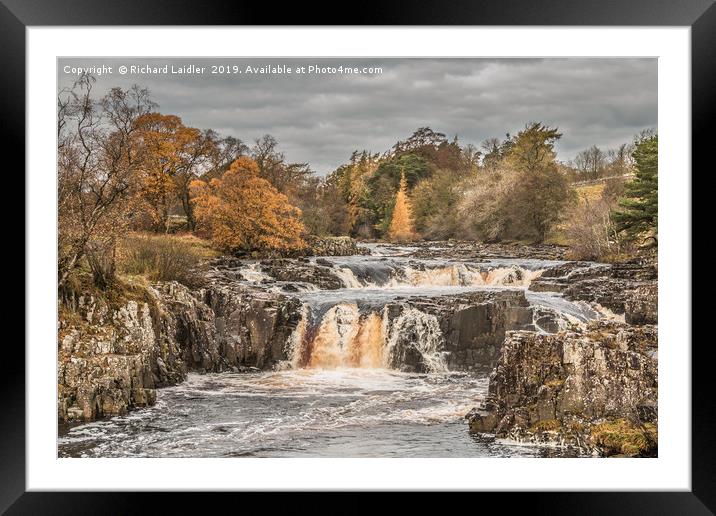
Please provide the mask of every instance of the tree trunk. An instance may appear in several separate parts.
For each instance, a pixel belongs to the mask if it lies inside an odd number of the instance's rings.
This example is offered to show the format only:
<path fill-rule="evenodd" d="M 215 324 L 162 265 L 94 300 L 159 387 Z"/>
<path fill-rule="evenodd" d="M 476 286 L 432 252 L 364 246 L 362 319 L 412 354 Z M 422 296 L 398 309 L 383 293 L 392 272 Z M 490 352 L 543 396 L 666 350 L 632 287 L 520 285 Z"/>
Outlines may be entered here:
<path fill-rule="evenodd" d="M 60 274 L 58 285 L 58 289 L 62 288 L 66 282 L 70 274 L 79 260 L 82 256 L 82 251 L 79 251 L 74 253 L 74 254 L 68 262 L 64 269 Z"/>
<path fill-rule="evenodd" d="M 193 207 L 190 200 L 188 191 L 185 191 L 182 196 L 182 202 L 187 221 L 187 229 L 190 231 L 194 231 L 196 226 L 196 221 L 194 216 Z"/>
<path fill-rule="evenodd" d="M 89 247 L 87 254 L 88 261 L 92 270 L 93 280 L 96 287 L 102 290 L 106 290 L 114 282 L 116 270 L 116 247 L 114 237 L 107 242 L 93 242 Z"/>

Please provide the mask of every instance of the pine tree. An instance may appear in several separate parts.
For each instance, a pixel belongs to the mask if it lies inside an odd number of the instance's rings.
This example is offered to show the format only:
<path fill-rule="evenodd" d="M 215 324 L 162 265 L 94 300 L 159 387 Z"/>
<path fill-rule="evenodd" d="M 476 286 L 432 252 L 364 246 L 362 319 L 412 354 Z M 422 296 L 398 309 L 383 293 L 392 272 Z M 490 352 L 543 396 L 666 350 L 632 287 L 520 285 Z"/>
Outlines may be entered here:
<path fill-rule="evenodd" d="M 652 232 L 656 239 L 658 215 L 658 136 L 655 135 L 644 139 L 637 144 L 632 156 L 635 162 L 636 174 L 635 179 L 626 185 L 624 195 L 619 204 L 621 209 L 612 214 L 618 230 L 625 231 L 628 236 L 632 238 Z"/>
<path fill-rule="evenodd" d="M 412 208 L 407 193 L 407 182 L 404 173 L 401 173 L 400 187 L 397 193 L 391 221 L 388 232 L 388 236 L 391 241 L 397 241 L 401 242 L 414 240 L 415 236 L 412 217 Z"/>

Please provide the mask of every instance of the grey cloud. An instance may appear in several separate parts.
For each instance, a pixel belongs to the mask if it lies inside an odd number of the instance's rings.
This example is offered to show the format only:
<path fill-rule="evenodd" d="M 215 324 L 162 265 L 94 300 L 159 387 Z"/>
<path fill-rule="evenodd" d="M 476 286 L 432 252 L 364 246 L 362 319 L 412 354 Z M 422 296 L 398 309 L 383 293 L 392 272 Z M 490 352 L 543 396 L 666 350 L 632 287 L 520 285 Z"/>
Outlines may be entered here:
<path fill-rule="evenodd" d="M 452 137 L 457 134 L 462 142 L 478 144 L 485 138 L 517 133 L 527 121 L 540 121 L 559 128 L 563 135 L 557 146 L 560 160 L 571 160 L 579 150 L 595 144 L 607 149 L 628 141 L 644 128 L 657 126 L 657 59 L 627 58 L 593 59 L 571 58 L 549 59 L 388 59 L 384 58 L 304 59 L 198 59 L 70 58 L 58 60 L 58 87 L 70 86 L 74 77 L 62 72 L 64 65 L 89 66 L 104 64 L 114 67 L 115 73 L 99 77 L 96 87 L 99 95 L 114 86 L 127 87 L 135 83 L 150 89 L 162 112 L 180 115 L 186 124 L 236 136 L 249 143 L 266 133 L 276 136 L 288 160 L 308 163 L 323 175 L 347 160 L 353 150 L 385 151 L 423 125 Z M 384 68 L 380 75 L 121 75 L 115 72 L 119 64 L 168 64 L 217 65 L 261 66 L 267 64 L 338 66 L 376 66 Z"/>

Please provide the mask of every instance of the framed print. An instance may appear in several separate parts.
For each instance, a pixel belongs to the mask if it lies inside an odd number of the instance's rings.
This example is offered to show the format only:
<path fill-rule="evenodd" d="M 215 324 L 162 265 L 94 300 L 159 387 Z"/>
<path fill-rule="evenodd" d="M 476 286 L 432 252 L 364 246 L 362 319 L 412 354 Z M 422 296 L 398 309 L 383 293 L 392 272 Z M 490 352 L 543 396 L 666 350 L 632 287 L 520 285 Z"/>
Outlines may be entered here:
<path fill-rule="evenodd" d="M 134 491 L 530 491 L 518 499 L 552 513 L 713 513 L 713 409 L 708 394 L 706 346 L 691 339 L 691 169 L 703 159 L 713 104 L 715 9 L 711 2 L 636 2 L 620 8 L 595 4 L 507 2 L 499 6 L 429 3 L 408 10 L 389 3 L 357 13 L 350 26 L 292 11 L 237 13 L 225 5 L 200 6 L 183 2 L 4 2 L 2 8 L 3 111 L 9 148 L 26 150 L 26 350 L 7 363 L 8 423 L 4 425 L 2 507 L 10 513 L 132 512 Z"/>

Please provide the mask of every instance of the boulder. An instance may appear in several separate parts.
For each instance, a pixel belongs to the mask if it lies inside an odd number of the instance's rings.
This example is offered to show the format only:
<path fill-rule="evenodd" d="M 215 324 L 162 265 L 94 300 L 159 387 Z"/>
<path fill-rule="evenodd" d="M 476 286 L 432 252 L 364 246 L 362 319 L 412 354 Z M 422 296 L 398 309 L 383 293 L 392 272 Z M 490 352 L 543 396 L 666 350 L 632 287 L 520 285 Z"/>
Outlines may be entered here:
<path fill-rule="evenodd" d="M 323 237 L 309 236 L 307 239 L 311 255 L 318 256 L 340 256 L 363 255 L 370 255 L 370 250 L 364 247 L 360 247 L 355 240 L 347 236 L 331 237 Z"/>

